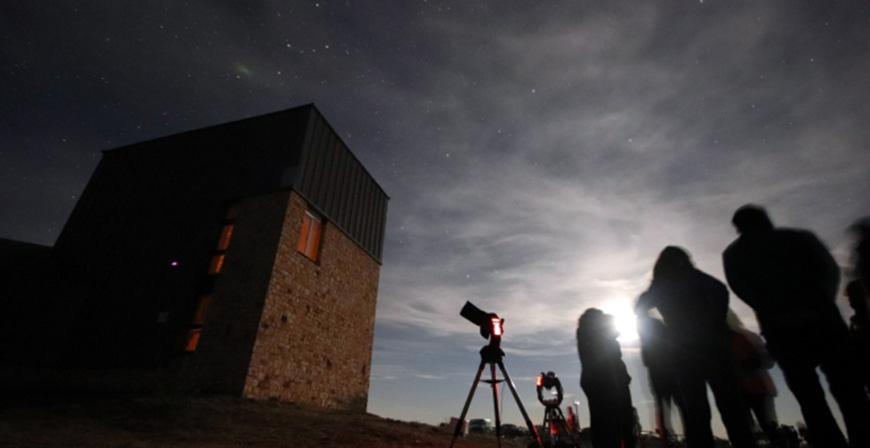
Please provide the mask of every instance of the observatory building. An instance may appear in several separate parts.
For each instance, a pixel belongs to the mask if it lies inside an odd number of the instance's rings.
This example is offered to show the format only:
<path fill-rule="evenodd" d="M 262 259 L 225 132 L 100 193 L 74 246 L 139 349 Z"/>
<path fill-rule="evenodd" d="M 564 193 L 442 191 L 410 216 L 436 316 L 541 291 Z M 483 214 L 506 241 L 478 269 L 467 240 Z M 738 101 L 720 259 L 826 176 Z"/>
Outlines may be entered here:
<path fill-rule="evenodd" d="M 0 241 L 0 266 L 3 270 L 0 297 L 8 313 L 1 319 L 0 363 L 15 367 L 4 374 L 5 385 L 25 381 L 74 385 L 69 387 L 137 388 L 153 372 L 208 390 L 255 398 L 273 398 L 333 408 L 366 409 L 376 305 L 388 196 L 312 104 L 287 110 L 188 132 L 106 151 L 52 249 L 5 240 Z"/>

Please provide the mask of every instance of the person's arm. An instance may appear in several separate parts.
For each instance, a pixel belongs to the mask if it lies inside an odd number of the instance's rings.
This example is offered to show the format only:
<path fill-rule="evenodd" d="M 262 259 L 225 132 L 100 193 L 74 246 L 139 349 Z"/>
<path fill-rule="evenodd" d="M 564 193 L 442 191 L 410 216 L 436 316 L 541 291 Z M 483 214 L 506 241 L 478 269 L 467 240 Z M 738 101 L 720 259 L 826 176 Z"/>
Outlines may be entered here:
<path fill-rule="evenodd" d="M 636 316 L 641 317 L 648 317 L 649 313 L 649 310 L 655 307 L 654 300 L 654 296 L 650 289 L 640 295 L 634 306 L 634 312 Z"/>
<path fill-rule="evenodd" d="M 758 294 L 755 293 L 748 279 L 749 275 L 739 257 L 733 251 L 732 247 L 727 248 L 723 255 L 723 266 L 726 279 L 729 287 L 739 299 L 755 310 L 758 303 Z"/>
<path fill-rule="evenodd" d="M 716 316 L 727 316 L 729 305 L 729 292 L 727 286 L 720 281 L 711 276 L 708 276 L 708 295 L 711 301 L 711 305 L 715 308 L 713 310 Z"/>
<path fill-rule="evenodd" d="M 812 256 L 817 265 L 816 267 L 820 280 L 822 289 L 821 293 L 830 298 L 836 299 L 838 291 L 841 273 L 839 266 L 825 245 L 814 235 L 808 232 L 807 237 L 809 249 L 812 251 Z"/>

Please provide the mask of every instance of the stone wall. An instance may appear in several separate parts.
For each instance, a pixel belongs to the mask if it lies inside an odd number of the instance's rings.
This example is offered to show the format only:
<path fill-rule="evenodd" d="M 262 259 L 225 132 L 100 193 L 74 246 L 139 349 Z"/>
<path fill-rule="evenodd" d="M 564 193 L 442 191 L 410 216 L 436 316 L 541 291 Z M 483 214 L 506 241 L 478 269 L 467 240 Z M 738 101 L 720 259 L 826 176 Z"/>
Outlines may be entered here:
<path fill-rule="evenodd" d="M 233 233 L 226 251 L 226 256 L 222 271 L 216 276 L 212 300 L 206 311 L 199 344 L 186 367 L 202 377 L 202 388 L 238 395 L 242 395 L 270 281 L 277 247 L 281 237 L 284 215 L 291 194 L 286 191 L 242 199 L 236 206 L 238 213 Z M 183 345 L 179 340 L 178 349 Z"/>
<path fill-rule="evenodd" d="M 296 249 L 307 204 L 297 193 L 291 193 L 263 312 L 244 389 L 244 396 L 252 398 L 269 398 L 308 403 L 324 407 L 366 410 L 376 303 L 380 267 L 377 262 L 330 222 L 324 221 L 319 261 L 312 261 Z"/>

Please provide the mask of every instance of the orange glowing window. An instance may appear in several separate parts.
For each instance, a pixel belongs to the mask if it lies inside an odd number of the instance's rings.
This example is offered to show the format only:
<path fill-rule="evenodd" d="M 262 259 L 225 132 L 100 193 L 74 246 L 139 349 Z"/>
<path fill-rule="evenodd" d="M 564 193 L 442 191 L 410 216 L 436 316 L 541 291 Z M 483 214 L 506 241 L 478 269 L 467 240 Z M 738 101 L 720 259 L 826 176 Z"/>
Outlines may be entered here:
<path fill-rule="evenodd" d="M 217 250 L 221 251 L 225 251 L 227 248 L 233 231 L 234 225 L 232 224 L 227 224 L 223 226 L 218 244 Z"/>
<path fill-rule="evenodd" d="M 307 210 L 303 218 L 302 228 L 298 244 L 298 251 L 303 253 L 309 258 L 316 261 L 318 256 L 319 247 L 322 230 L 322 222 Z"/>
<path fill-rule="evenodd" d="M 187 337 L 187 341 L 185 345 L 185 352 L 191 352 L 195 351 L 198 344 L 199 338 L 200 337 L 201 329 L 197 328 L 194 328 L 189 330 Z"/>
<path fill-rule="evenodd" d="M 224 254 L 215 254 L 212 258 L 208 273 L 211 274 L 218 274 L 222 267 L 225 258 Z"/>
<path fill-rule="evenodd" d="M 195 325 L 202 325 L 204 321 L 205 314 L 211 299 L 210 295 L 207 294 L 200 297 L 196 312 L 193 319 L 192 324 Z"/>

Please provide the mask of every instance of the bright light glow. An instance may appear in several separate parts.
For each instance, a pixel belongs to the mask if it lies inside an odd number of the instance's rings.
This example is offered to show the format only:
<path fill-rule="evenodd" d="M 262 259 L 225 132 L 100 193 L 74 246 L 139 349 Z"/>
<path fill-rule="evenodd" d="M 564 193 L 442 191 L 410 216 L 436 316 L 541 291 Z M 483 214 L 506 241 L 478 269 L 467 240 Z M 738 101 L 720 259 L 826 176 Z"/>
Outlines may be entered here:
<path fill-rule="evenodd" d="M 494 336 L 501 337 L 502 335 L 502 329 L 501 322 L 500 318 L 496 317 L 492 317 L 491 320 L 492 329 L 492 333 Z"/>
<path fill-rule="evenodd" d="M 621 298 L 608 301 L 601 308 L 602 311 L 615 317 L 614 318 L 616 329 L 619 333 L 618 341 L 623 342 L 631 342 L 639 340 L 637 329 L 637 324 L 636 317 L 633 311 L 632 303 L 629 299 Z"/>

